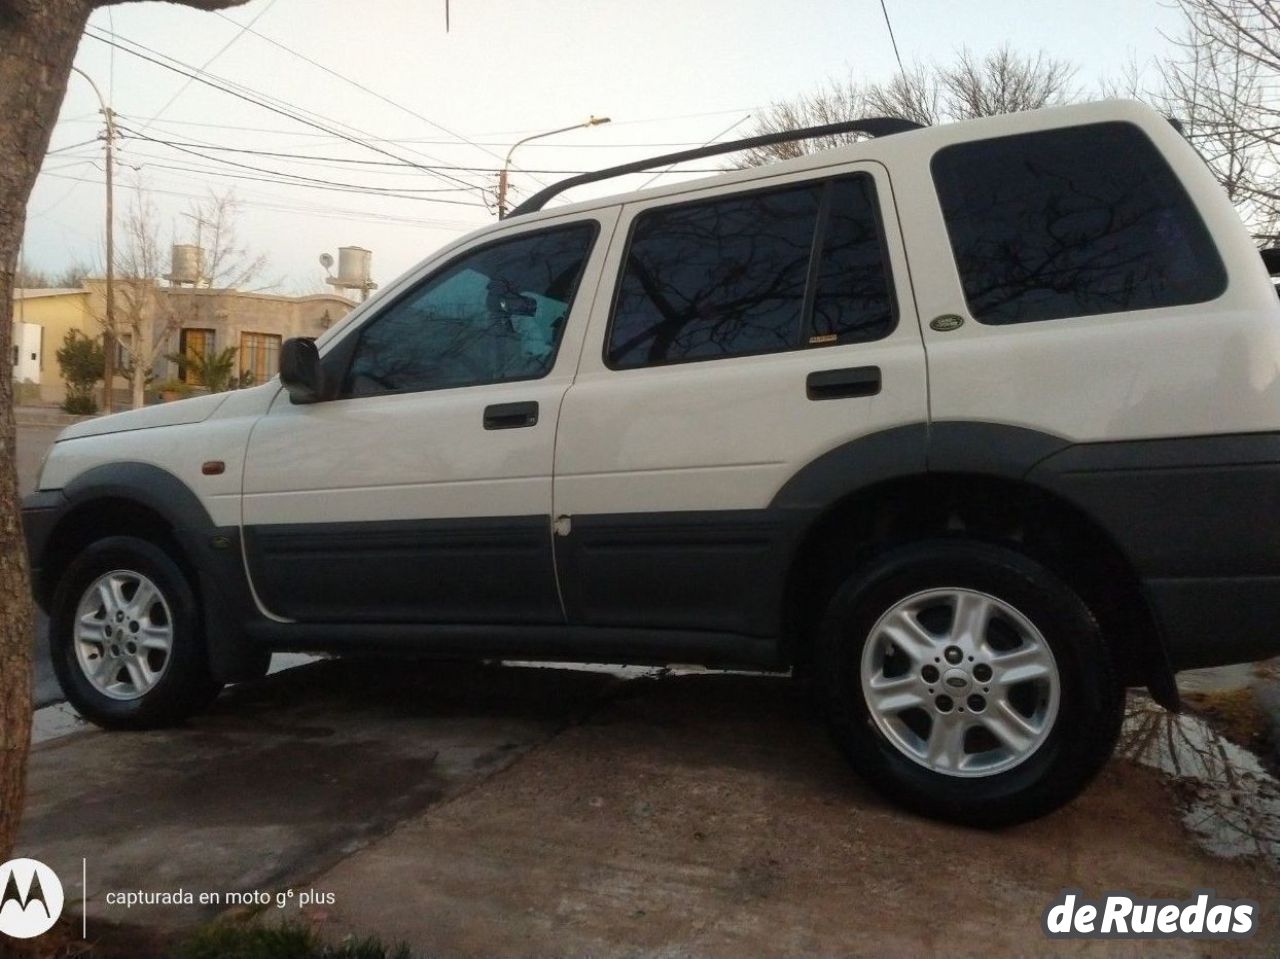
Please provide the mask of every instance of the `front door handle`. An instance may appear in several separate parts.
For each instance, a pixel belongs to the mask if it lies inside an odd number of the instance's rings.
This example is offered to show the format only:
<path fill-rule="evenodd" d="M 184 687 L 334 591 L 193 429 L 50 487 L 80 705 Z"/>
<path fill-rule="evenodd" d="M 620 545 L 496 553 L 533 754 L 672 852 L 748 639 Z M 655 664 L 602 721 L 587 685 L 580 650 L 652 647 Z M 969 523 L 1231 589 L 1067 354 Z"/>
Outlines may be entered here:
<path fill-rule="evenodd" d="M 811 372 L 806 379 L 806 389 L 808 400 L 820 400 L 874 396 L 881 391 L 881 370 L 876 365 L 859 367 Z"/>
<path fill-rule="evenodd" d="M 534 401 L 488 405 L 485 409 L 483 423 L 485 430 L 492 430 L 533 427 L 537 424 L 539 416 L 539 404 Z"/>

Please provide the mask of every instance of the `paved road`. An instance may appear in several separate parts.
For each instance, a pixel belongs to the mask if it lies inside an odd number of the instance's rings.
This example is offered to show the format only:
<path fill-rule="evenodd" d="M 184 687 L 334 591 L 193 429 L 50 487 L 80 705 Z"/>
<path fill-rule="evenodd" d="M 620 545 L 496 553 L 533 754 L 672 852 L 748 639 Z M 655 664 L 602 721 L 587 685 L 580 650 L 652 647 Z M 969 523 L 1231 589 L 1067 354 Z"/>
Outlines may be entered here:
<path fill-rule="evenodd" d="M 25 495 L 34 489 L 39 465 L 45 453 L 63 427 L 57 426 L 30 426 L 18 425 L 16 446 L 19 495 Z M 48 652 L 47 620 L 43 613 L 37 610 L 36 633 L 34 639 L 35 677 L 33 694 L 37 708 L 62 700 L 62 696 L 53 674 Z"/>
<path fill-rule="evenodd" d="M 42 457 L 63 427 L 57 426 L 33 426 L 19 425 L 17 432 L 17 465 L 19 489 L 20 494 L 25 495 L 35 488 L 36 476 Z"/>

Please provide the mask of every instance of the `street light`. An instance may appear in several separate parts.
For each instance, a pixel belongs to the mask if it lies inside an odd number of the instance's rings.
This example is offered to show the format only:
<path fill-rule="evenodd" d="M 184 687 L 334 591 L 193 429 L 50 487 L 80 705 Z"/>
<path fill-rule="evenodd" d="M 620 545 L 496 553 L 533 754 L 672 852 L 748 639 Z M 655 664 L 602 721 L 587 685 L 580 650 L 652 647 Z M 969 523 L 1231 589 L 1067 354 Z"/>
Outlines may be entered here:
<path fill-rule="evenodd" d="M 106 231 L 106 319 L 104 335 L 104 408 L 108 414 L 113 412 L 113 383 L 115 375 L 116 348 L 115 343 L 114 261 L 114 193 L 113 178 L 114 170 L 113 147 L 115 135 L 114 114 L 96 84 L 89 75 L 74 65 L 71 69 L 88 81 L 99 101 L 106 125 L 105 139 Z"/>
<path fill-rule="evenodd" d="M 610 117 L 597 117 L 591 116 L 588 121 L 532 135 L 520 140 L 513 144 L 506 156 L 500 173 L 498 193 L 498 215 L 500 220 L 506 216 L 506 197 L 508 186 L 508 174 L 511 158 L 515 150 L 520 146 L 533 140 L 543 138 L 581 128 L 586 128 L 605 124 L 610 122 Z"/>

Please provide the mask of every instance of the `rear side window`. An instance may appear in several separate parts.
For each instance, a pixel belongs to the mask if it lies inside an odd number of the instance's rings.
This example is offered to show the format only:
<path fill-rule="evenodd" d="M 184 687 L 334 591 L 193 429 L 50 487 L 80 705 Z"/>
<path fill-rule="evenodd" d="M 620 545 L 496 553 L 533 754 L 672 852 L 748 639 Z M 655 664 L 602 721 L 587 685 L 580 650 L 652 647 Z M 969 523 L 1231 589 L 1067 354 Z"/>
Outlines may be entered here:
<path fill-rule="evenodd" d="M 1186 192 L 1154 145 L 1136 126 L 1119 121 L 964 143 L 940 150 L 932 160 L 932 172 L 970 313 L 982 323 L 1009 324 L 1197 303 L 1213 299 L 1226 290 L 1226 272 L 1210 236 Z"/>
<path fill-rule="evenodd" d="M 894 329 L 896 317 L 870 176 L 856 176 L 667 207 L 640 214 L 634 224 L 615 301 L 606 359 L 610 368 L 619 369 L 782 351 L 812 344 L 879 339 Z"/>

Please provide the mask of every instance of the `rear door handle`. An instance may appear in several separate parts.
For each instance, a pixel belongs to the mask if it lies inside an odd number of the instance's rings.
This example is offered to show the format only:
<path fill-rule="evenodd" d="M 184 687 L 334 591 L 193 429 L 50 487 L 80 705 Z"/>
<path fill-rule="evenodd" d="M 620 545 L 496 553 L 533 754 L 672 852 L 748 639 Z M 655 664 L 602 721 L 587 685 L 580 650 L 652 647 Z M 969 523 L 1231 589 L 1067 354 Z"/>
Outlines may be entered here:
<path fill-rule="evenodd" d="M 881 391 L 881 370 L 876 366 L 858 367 L 811 372 L 806 379 L 806 389 L 808 400 L 821 400 L 873 396 Z"/>
<path fill-rule="evenodd" d="M 492 430 L 533 427 L 537 424 L 539 416 L 539 403 L 534 401 L 488 405 L 485 409 L 483 422 L 485 430 Z"/>

